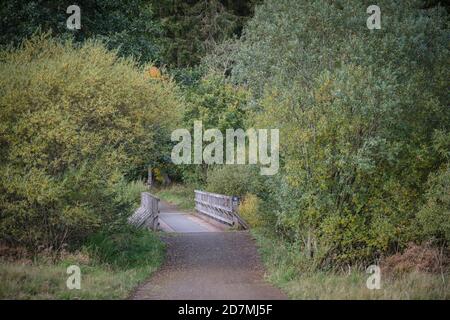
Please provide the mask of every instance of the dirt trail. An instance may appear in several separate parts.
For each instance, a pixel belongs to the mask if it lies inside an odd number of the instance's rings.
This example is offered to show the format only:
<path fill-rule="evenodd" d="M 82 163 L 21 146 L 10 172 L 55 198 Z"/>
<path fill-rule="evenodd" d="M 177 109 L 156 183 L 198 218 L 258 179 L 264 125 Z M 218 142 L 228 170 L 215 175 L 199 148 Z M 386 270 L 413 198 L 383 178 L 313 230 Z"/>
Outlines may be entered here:
<path fill-rule="evenodd" d="M 138 288 L 132 298 L 137 299 L 179 299 L 183 300 L 232 299 L 288 299 L 281 291 L 264 281 L 264 270 L 253 240 L 248 232 L 242 231 L 221 232 L 219 228 L 189 214 L 179 211 L 174 207 L 162 202 L 161 211 L 162 225 L 168 233 L 162 236 L 163 241 L 167 244 L 167 255 L 165 263 L 162 268 L 153 275 L 150 280 Z"/>

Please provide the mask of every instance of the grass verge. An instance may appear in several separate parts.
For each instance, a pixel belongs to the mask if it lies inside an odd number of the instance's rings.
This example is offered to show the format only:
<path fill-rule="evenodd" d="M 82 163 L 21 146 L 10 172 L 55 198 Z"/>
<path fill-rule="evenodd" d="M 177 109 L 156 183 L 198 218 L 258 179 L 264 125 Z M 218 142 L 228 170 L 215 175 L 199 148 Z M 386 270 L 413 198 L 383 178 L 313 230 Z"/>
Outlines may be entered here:
<path fill-rule="evenodd" d="M 56 262 L 48 256 L 41 255 L 32 260 L 26 259 L 11 261 L 0 261 L 0 299 L 126 299 L 136 286 L 151 275 L 162 263 L 164 255 L 164 247 L 157 235 L 145 230 L 135 230 L 129 229 L 113 235 L 98 234 L 89 240 L 87 245 L 81 250 L 75 253 L 62 255 Z M 66 282 L 69 276 L 66 272 L 69 265 L 76 265 L 80 267 L 81 273 L 81 289 L 67 289 Z"/>
<path fill-rule="evenodd" d="M 366 285 L 367 278 L 371 275 L 359 270 L 351 270 L 344 272 L 331 271 L 327 272 L 314 270 L 304 266 L 308 263 L 297 248 L 287 246 L 284 242 L 260 229 L 252 231 L 268 273 L 267 277 L 269 281 L 283 290 L 291 299 L 416 299 L 450 299 L 450 286 L 448 274 L 419 273 L 418 272 L 408 273 L 394 277 L 381 275 L 381 288 L 377 290 L 369 290 Z"/>

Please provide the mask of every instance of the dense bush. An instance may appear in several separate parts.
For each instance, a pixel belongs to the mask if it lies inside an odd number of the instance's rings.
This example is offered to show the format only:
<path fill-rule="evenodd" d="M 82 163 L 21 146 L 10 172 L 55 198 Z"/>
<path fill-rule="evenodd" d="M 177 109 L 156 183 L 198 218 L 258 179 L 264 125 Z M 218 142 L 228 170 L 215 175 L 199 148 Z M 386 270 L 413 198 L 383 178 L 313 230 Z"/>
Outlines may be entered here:
<path fill-rule="evenodd" d="M 169 136 L 171 124 L 175 126 L 179 105 L 172 82 L 160 79 L 150 79 L 144 69 L 138 69 L 134 60 L 118 58 L 114 52 L 109 52 L 101 43 L 91 42 L 78 46 L 69 41 L 63 43 L 42 35 L 25 42 L 20 48 L 1 51 L 0 57 L 0 232 L 2 241 L 36 248 L 40 246 L 58 248 L 64 243 L 74 244 L 100 227 L 113 228 L 122 224 L 136 202 L 140 186 L 131 186 L 133 191 L 127 192 L 127 180 L 145 171 L 147 165 L 157 163 L 167 148 L 162 137 Z"/>
<path fill-rule="evenodd" d="M 447 164 L 443 169 L 431 174 L 427 182 L 428 188 L 425 194 L 425 202 L 418 214 L 418 217 L 424 233 L 426 237 L 438 240 L 448 243 L 450 242 L 450 166 Z"/>
<path fill-rule="evenodd" d="M 203 124 L 204 129 L 215 128 L 219 129 L 224 133 L 226 129 L 234 129 L 241 128 L 245 129 L 245 109 L 248 96 L 248 92 L 242 88 L 225 83 L 223 79 L 215 75 L 206 75 L 194 85 L 186 88 L 185 93 L 186 101 L 187 105 L 184 114 L 184 121 L 189 128 L 192 128 L 194 121 L 201 120 Z"/>
<path fill-rule="evenodd" d="M 246 19 L 251 15 L 253 6 L 261 0 L 210 0 L 206 1 L 202 0 L 152 0 L 151 3 L 156 16 L 160 21 L 164 32 L 162 39 L 162 47 L 164 62 L 174 67 L 183 68 L 197 64 L 201 58 L 213 48 L 218 43 L 229 37 L 239 34 Z"/>
<path fill-rule="evenodd" d="M 261 202 L 259 198 L 255 195 L 247 193 L 241 201 L 239 205 L 238 211 L 240 216 L 246 221 L 249 226 L 253 228 L 262 226 L 263 222 L 261 218 L 260 211 Z"/>
<path fill-rule="evenodd" d="M 79 0 L 75 2 L 68 0 L 45 0 L 41 1 L 27 0 L 9 0 L 0 7 L 0 25 L 3 32 L 0 36 L 0 45 L 7 45 L 11 43 L 20 44 L 23 39 L 31 36 L 38 30 L 45 32 L 52 31 L 53 35 L 64 38 L 72 38 L 79 43 L 94 38 L 103 40 L 109 49 L 118 49 L 119 55 L 124 56 L 132 55 L 143 63 L 161 59 L 161 43 L 160 39 L 163 31 L 160 22 L 154 16 L 151 4 L 145 0 L 129 0 L 125 2 L 109 0 Z M 65 24 L 69 16 L 66 11 L 70 5 L 79 5 L 81 13 L 81 30 L 69 30 Z"/>
<path fill-rule="evenodd" d="M 427 235 L 447 239 L 448 213 L 448 143 L 444 143 L 450 128 L 450 109 L 448 105 L 449 44 L 448 13 L 440 6 L 428 8 L 421 1 L 379 2 L 382 14 L 382 30 L 368 30 L 366 24 L 368 3 L 354 0 L 328 2 L 324 1 L 266 0 L 256 11 L 245 30 L 242 39 L 230 47 L 232 51 L 223 57 L 232 62 L 231 82 L 247 86 L 254 95 L 249 104 L 254 112 L 247 112 L 256 127 L 280 127 L 280 149 L 283 166 L 278 177 L 274 177 L 268 195 L 276 202 L 277 226 L 289 239 L 301 242 L 308 251 L 325 249 L 324 262 L 343 263 L 372 260 L 380 254 L 404 247 L 410 241 L 424 241 L 417 217 L 419 210 Z M 221 65 L 230 67 L 229 63 L 219 63 L 216 56 L 212 70 Z M 436 132 L 440 132 L 440 149 L 435 148 Z"/>
<path fill-rule="evenodd" d="M 241 197 L 248 193 L 258 193 L 263 187 L 261 179 L 259 176 L 259 170 L 253 166 L 249 165 L 224 165 L 222 166 L 216 166 L 208 171 L 207 182 L 206 189 L 211 192 L 228 195 L 233 195 Z"/>
<path fill-rule="evenodd" d="M 186 105 L 183 114 L 183 121 L 184 127 L 193 132 L 194 121 L 201 121 L 203 126 L 203 130 L 214 128 L 219 129 L 224 135 L 227 129 L 246 129 L 246 112 L 245 108 L 248 96 L 248 92 L 242 88 L 225 83 L 224 79 L 212 74 L 208 74 L 189 86 L 184 86 L 184 94 Z M 191 184 L 202 185 L 206 183 L 208 173 L 209 165 L 205 164 L 199 166 L 183 165 L 177 168 L 183 178 L 183 180 Z M 208 142 L 204 142 L 204 146 L 208 144 Z"/>

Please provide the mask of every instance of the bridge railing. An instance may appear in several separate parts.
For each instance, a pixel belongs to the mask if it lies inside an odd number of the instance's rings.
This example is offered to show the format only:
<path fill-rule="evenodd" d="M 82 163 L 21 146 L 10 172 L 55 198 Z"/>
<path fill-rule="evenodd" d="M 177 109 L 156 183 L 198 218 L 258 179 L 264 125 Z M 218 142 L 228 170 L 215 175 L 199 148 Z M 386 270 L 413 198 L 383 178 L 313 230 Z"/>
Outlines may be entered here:
<path fill-rule="evenodd" d="M 208 217 L 220 222 L 226 224 L 230 226 L 235 226 L 243 228 L 248 230 L 248 225 L 238 214 L 238 203 L 230 196 L 213 193 L 197 190 L 195 190 L 195 205 L 196 211 L 207 216 Z"/>
<path fill-rule="evenodd" d="M 159 226 L 159 203 L 160 199 L 153 195 L 147 192 L 141 192 L 141 204 L 139 208 L 135 211 L 133 215 L 129 217 L 128 222 L 133 225 L 137 227 L 145 227 L 153 230 L 157 230 Z"/>

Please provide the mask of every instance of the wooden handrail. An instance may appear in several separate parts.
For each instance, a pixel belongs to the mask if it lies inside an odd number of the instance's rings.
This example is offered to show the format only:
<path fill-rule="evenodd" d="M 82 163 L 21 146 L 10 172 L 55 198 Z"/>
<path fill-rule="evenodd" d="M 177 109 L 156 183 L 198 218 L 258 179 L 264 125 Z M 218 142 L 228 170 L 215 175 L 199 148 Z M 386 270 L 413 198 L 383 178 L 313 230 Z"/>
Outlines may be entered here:
<path fill-rule="evenodd" d="M 159 198 L 147 192 L 141 192 L 141 204 L 139 208 L 135 211 L 133 215 L 128 218 L 128 222 L 133 225 L 139 228 L 141 227 L 145 227 L 156 231 L 159 227 Z"/>
<path fill-rule="evenodd" d="M 238 205 L 237 201 L 233 201 L 233 197 L 225 195 L 213 193 L 208 192 L 199 190 L 194 190 L 195 200 L 195 205 L 196 211 L 213 219 L 222 223 L 232 226 L 236 226 L 244 229 L 248 229 L 248 225 L 238 214 Z"/>

